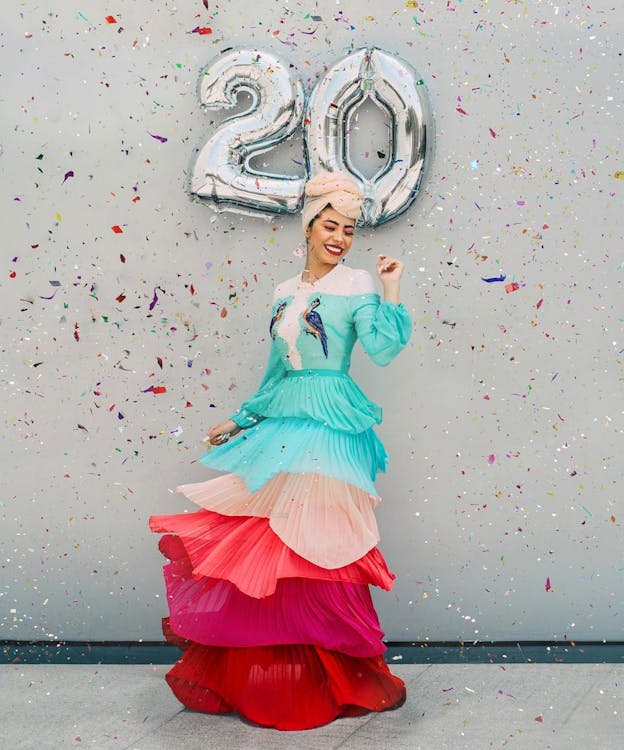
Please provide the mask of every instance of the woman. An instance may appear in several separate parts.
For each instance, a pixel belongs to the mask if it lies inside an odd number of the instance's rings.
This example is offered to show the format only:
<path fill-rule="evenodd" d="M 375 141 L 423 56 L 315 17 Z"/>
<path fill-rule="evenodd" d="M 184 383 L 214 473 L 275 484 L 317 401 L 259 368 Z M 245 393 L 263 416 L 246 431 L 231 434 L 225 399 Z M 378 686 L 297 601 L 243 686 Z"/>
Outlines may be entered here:
<path fill-rule="evenodd" d="M 399 300 L 399 282 L 404 267 L 399 260 L 380 254 L 376 268 L 385 292 L 381 302 L 370 274 L 341 264 L 350 250 L 362 199 L 353 180 L 342 173 L 321 173 L 307 183 L 302 218 L 308 248 L 304 272 L 276 286 L 269 329 L 271 344 L 268 366 L 259 390 L 227 420 L 209 428 L 207 439 L 215 448 L 199 459 L 205 465 L 226 473 L 210 480 L 176 488 L 203 509 L 194 513 L 150 517 L 151 530 L 170 533 L 161 539 L 160 549 L 170 562 L 164 567 L 170 616 L 162 619 L 165 637 L 185 650 L 181 658 L 165 677 L 178 699 L 191 709 L 215 713 L 236 711 L 256 723 L 288 731 L 320 726 L 339 716 L 352 716 L 399 707 L 406 699 L 404 682 L 390 673 L 382 657 L 385 648 L 368 585 L 390 589 L 394 577 L 376 546 L 379 538 L 373 510 L 379 499 L 373 485 L 377 472 L 386 468 L 387 454 L 371 427 L 381 421 L 381 408 L 369 401 L 348 375 L 352 348 L 358 339 L 374 362 L 385 366 L 405 347 L 411 333 L 411 318 Z"/>

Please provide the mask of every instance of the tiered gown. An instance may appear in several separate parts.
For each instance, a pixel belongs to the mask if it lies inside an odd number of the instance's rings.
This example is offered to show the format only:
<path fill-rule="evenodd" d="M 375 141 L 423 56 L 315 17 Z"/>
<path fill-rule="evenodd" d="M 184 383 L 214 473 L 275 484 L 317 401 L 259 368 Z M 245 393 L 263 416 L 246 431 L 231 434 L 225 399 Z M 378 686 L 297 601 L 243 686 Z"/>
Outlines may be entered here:
<path fill-rule="evenodd" d="M 164 567 L 169 613 L 162 621 L 165 638 L 183 648 L 182 656 L 165 677 L 177 698 L 190 709 L 215 713 L 235 711 L 255 723 L 284 730 L 305 729 L 325 724 L 339 716 L 351 716 L 398 707 L 405 701 L 405 684 L 390 672 L 382 656 L 386 649 L 368 585 L 390 589 L 394 578 L 377 547 L 379 537 L 374 512 L 379 499 L 373 483 L 378 472 L 386 469 L 387 453 L 371 427 L 381 421 L 381 409 L 364 395 L 348 374 L 352 349 L 358 339 L 374 363 L 386 366 L 408 342 L 413 324 L 404 305 L 381 301 L 369 272 L 338 265 L 313 285 L 295 277 L 277 286 L 269 328 L 271 343 L 268 367 L 259 389 L 231 418 L 243 429 L 226 443 L 204 453 L 199 462 L 223 474 L 207 481 L 179 486 L 177 490 L 201 508 L 195 512 L 150 517 L 150 530 L 165 533 L 158 546 L 169 561 Z"/>

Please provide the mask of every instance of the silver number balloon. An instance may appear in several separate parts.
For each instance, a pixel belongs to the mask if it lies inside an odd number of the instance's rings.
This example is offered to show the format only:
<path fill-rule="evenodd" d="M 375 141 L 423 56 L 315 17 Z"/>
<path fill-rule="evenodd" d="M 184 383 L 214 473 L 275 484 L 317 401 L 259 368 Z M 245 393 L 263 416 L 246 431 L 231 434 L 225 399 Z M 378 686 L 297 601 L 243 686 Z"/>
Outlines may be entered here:
<path fill-rule="evenodd" d="M 424 87 L 415 70 L 407 63 L 377 48 L 364 48 L 344 58 L 332 66 L 323 79 L 317 83 L 306 106 L 305 121 L 306 158 L 311 177 L 320 170 L 349 171 L 358 182 L 364 196 L 362 224 L 366 226 L 376 226 L 395 217 L 407 209 L 416 196 L 431 157 L 433 142 L 433 123 Z M 363 176 L 352 163 L 349 154 L 349 134 L 347 123 L 352 110 L 367 98 L 387 113 L 391 122 L 390 157 L 384 169 L 371 180 Z"/>
<path fill-rule="evenodd" d="M 298 210 L 305 181 L 305 177 L 293 177 L 255 171 L 249 166 L 251 158 L 270 149 L 290 137 L 300 125 L 304 103 L 303 88 L 292 69 L 270 53 L 253 49 L 234 49 L 218 57 L 202 70 L 198 88 L 199 99 L 204 108 L 233 108 L 237 102 L 237 91 L 247 90 L 253 98 L 249 109 L 226 119 L 201 149 L 194 162 L 192 169 L 190 191 L 200 198 L 205 199 L 217 210 L 237 210 L 252 215 L 281 212 L 292 213 Z"/>

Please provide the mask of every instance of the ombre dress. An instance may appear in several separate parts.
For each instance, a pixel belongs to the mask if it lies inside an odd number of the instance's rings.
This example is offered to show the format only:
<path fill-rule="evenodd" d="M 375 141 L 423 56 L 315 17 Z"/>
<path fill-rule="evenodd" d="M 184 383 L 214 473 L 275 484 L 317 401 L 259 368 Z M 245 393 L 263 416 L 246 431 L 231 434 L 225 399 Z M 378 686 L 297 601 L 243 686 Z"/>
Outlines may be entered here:
<path fill-rule="evenodd" d="M 379 537 L 374 511 L 379 499 L 373 483 L 378 472 L 386 469 L 387 453 L 371 427 L 381 421 L 381 409 L 364 395 L 348 374 L 352 349 L 358 339 L 374 363 L 387 366 L 408 342 L 412 322 L 404 305 L 381 301 L 369 272 L 338 265 L 313 285 L 295 277 L 276 287 L 270 327 L 271 345 L 268 366 L 259 390 L 231 417 L 243 430 L 224 444 L 205 452 L 199 462 L 224 473 L 208 481 L 182 485 L 176 489 L 201 508 L 193 513 L 151 516 L 150 527 L 153 532 L 167 532 L 158 545 L 169 561 L 164 567 L 169 613 L 163 620 L 164 636 L 184 651 L 165 678 L 179 701 L 193 710 L 215 713 L 235 711 L 255 723 L 284 730 L 308 729 L 335 719 L 394 708 L 405 702 L 405 684 L 390 672 L 382 656 L 386 649 L 368 585 L 390 589 L 394 578 L 377 547 Z"/>

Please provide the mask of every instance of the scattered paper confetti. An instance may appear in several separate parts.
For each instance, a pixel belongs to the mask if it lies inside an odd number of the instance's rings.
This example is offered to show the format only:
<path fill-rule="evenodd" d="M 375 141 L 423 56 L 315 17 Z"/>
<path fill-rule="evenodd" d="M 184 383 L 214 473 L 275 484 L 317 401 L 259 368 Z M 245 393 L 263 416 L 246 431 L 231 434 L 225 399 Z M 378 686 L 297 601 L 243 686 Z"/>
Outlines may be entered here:
<path fill-rule="evenodd" d="M 504 274 L 500 274 L 500 276 L 496 277 L 482 278 L 482 282 L 483 281 L 487 283 L 501 282 L 505 281 L 506 277 Z"/>

